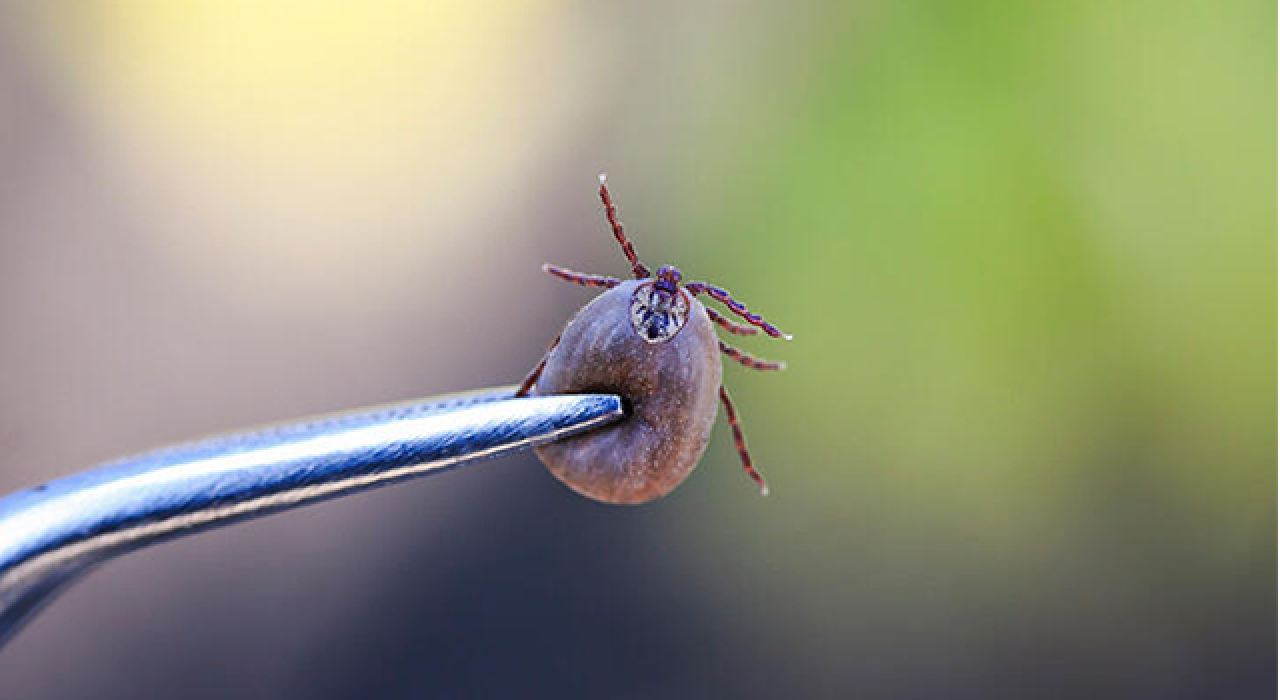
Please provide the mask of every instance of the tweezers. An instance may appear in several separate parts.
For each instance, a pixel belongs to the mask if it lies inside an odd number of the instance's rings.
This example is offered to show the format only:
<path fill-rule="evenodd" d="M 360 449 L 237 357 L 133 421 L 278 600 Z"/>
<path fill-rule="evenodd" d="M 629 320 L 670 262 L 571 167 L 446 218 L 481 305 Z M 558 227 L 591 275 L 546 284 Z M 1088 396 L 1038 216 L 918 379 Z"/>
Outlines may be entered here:
<path fill-rule="evenodd" d="M 151 451 L 0 498 L 0 647 L 62 590 L 92 568 L 113 557 L 147 545 L 404 480 L 429 475 L 525 449 L 605 425 L 624 417 L 624 406 L 619 396 L 595 394 L 514 399 L 514 386 L 395 404 L 303 420 Z"/>

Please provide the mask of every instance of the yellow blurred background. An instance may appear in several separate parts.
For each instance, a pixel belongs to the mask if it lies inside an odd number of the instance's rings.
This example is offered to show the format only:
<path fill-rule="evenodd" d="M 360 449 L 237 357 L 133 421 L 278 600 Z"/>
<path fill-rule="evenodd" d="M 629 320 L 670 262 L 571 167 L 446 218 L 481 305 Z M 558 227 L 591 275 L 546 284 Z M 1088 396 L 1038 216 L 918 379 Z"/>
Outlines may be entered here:
<path fill-rule="evenodd" d="M 721 423 L 701 467 L 675 495 L 640 509 L 606 508 L 570 494 L 525 456 L 203 535 L 113 562 L 57 602 L 0 654 L 5 698 L 378 696 L 1243 697 L 1276 692 L 1276 5 L 1258 2 L 1025 3 L 1005 1 L 714 3 L 200 1 L 7 2 L 0 10 L 0 488 L 13 491 L 128 451 L 270 420 L 517 381 L 588 294 L 540 273 L 543 261 L 616 276 L 627 271 L 593 195 L 596 172 L 606 170 L 641 258 L 720 284 L 797 338 L 793 343 L 744 340 L 746 349 L 790 364 L 780 376 L 725 369 L 772 497 L 756 498 Z"/>

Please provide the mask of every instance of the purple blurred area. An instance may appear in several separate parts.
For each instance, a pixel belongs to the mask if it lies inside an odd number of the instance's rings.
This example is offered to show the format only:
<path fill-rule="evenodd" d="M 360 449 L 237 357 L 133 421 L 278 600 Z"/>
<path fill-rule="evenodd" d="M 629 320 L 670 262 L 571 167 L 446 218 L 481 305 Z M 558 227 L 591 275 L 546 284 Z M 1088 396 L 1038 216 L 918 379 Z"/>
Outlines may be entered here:
<path fill-rule="evenodd" d="M 327 411 L 518 381 L 583 296 L 550 283 L 538 269 L 548 259 L 611 265 L 613 252 L 601 234 L 593 181 L 602 165 L 627 159 L 595 135 L 619 95 L 590 63 L 573 66 L 544 48 L 544 64 L 470 67 L 494 85 L 429 87 L 390 96 L 373 91 L 368 108 L 320 121 L 347 134 L 297 134 L 308 120 L 282 107 L 246 105 L 226 134 L 199 122 L 198 88 L 172 98 L 99 94 L 101 89 L 158 89 L 166 83 L 118 54 L 142 8 L 44 8 L 29 4 L 0 8 L 0 382 L 1 492 L 16 490 L 117 455 L 204 434 Z M 205 534 L 110 562 L 60 598 L 0 654 L 3 698 L 210 697 L 381 697 L 625 695 L 641 697 L 756 688 L 742 666 L 767 663 L 722 638 L 733 604 L 705 600 L 670 566 L 658 525 L 665 508 L 618 511 L 573 496 L 527 456 Z M 489 41 L 551 42 L 497 19 L 496 36 L 455 50 L 484 52 Z M 429 116 L 405 126 L 377 112 L 417 101 Z M 344 75 L 305 96 L 361 89 L 362 76 Z M 76 31 L 99 37 L 99 55 L 65 48 Z M 416 56 L 427 63 L 451 60 L 448 46 L 421 48 Z M 412 81 L 416 70 L 407 65 L 379 79 Z M 568 77 L 582 84 L 559 96 L 546 90 Z M 255 110 L 276 111 L 281 123 L 254 124 Z M 309 147 L 329 152 L 311 167 L 289 161 L 310 158 Z M 371 31 L 396 32 L 378 19 Z"/>

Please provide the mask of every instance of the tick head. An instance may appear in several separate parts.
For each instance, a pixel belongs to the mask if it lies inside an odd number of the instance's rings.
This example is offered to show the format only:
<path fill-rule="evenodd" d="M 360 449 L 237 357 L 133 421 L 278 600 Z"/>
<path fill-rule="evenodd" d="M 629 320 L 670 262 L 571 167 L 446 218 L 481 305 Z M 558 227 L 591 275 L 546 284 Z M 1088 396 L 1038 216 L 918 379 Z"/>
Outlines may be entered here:
<path fill-rule="evenodd" d="M 665 265 L 659 268 L 654 285 L 657 290 L 674 295 L 677 291 L 682 278 L 682 273 L 676 267 L 669 265 Z"/>
<path fill-rule="evenodd" d="M 687 320 L 689 308 L 688 294 L 679 288 L 681 274 L 677 268 L 667 265 L 659 269 L 656 279 L 640 284 L 633 293 L 630 304 L 630 317 L 633 328 L 646 342 L 653 343 L 665 342 L 675 337 Z"/>

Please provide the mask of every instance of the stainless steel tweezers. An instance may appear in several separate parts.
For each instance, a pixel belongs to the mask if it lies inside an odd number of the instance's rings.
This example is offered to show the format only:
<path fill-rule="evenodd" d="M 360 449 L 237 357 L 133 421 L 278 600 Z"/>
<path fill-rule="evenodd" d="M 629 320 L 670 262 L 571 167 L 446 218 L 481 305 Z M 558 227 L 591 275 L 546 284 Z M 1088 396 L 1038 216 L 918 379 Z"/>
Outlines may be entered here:
<path fill-rule="evenodd" d="M 88 570 L 109 558 L 153 543 L 415 477 L 424 476 L 531 447 L 613 422 L 625 415 L 620 397 L 609 395 L 579 395 L 513 399 L 513 387 L 390 405 L 283 424 L 166 448 L 112 462 L 95 469 L 0 498 L 0 646 L 59 592 Z"/>

